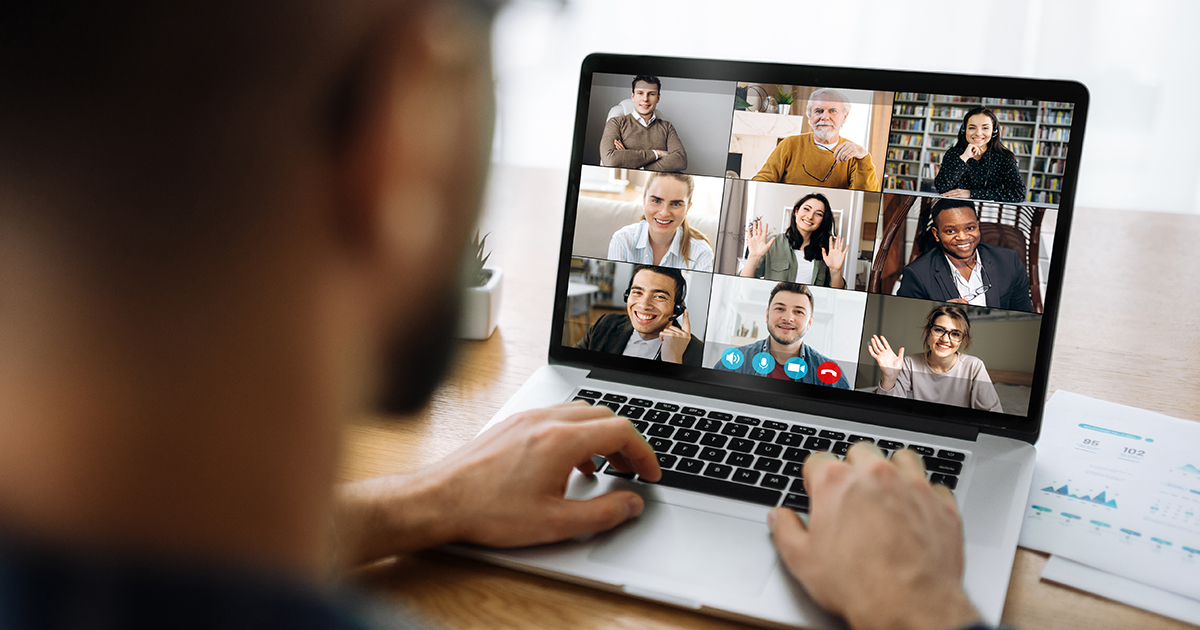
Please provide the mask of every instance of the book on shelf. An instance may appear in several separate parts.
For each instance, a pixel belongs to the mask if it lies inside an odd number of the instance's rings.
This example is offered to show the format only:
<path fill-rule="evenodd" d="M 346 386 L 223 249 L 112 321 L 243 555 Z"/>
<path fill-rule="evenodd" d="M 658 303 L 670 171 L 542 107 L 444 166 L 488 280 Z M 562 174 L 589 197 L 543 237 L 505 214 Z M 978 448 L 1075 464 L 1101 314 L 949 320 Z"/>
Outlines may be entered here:
<path fill-rule="evenodd" d="M 921 119 L 901 119 L 893 118 L 891 122 L 891 129 L 895 130 L 910 131 L 923 131 L 925 121 Z"/>
<path fill-rule="evenodd" d="M 925 136 L 922 134 L 907 134 L 893 133 L 889 135 L 889 144 L 894 145 L 911 146 L 920 147 Z"/>
<path fill-rule="evenodd" d="M 1061 128 L 1052 128 L 1047 127 L 1038 129 L 1038 140 L 1049 140 L 1061 142 L 1065 142 L 1069 141 L 1069 135 L 1070 129 L 1065 127 Z"/>

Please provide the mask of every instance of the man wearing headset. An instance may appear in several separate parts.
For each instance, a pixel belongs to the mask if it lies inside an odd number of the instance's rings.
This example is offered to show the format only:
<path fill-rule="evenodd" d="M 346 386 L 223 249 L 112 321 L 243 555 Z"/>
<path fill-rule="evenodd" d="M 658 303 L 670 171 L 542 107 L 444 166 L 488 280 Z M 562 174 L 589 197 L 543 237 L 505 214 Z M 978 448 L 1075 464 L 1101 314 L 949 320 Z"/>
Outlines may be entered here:
<path fill-rule="evenodd" d="M 703 353 L 703 343 L 692 334 L 685 304 L 686 292 L 686 281 L 678 269 L 645 265 L 637 265 L 625 295 L 626 315 L 608 314 L 599 318 L 586 335 L 575 347 L 583 349 L 614 353 L 680 364 L 700 366 Z"/>

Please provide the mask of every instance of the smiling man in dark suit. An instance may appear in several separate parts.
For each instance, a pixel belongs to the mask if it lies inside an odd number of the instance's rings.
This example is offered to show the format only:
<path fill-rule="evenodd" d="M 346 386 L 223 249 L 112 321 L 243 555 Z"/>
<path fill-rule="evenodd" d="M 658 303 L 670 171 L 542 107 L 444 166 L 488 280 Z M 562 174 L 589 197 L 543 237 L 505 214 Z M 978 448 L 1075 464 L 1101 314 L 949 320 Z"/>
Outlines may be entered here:
<path fill-rule="evenodd" d="M 908 297 L 1032 312 L 1028 273 L 1018 253 L 1012 249 L 981 243 L 978 216 L 974 203 L 968 200 L 947 198 L 936 202 L 931 211 L 932 233 L 938 245 L 905 267 L 897 296 Z"/>

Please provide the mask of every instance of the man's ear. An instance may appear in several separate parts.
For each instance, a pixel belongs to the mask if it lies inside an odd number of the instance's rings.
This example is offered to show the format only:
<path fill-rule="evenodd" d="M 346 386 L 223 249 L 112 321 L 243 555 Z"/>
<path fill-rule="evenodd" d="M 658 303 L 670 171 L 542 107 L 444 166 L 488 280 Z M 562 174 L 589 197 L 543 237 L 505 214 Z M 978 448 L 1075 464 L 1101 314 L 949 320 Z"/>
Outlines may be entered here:
<path fill-rule="evenodd" d="M 387 276 L 431 276 L 441 282 L 453 282 L 465 239 L 476 218 L 492 136 L 492 95 L 486 24 L 455 7 L 431 5 L 405 6 L 403 15 L 381 25 L 375 39 L 364 43 L 360 57 L 347 70 L 341 89 L 346 90 L 342 140 L 333 146 L 334 220 L 342 245 Z"/>

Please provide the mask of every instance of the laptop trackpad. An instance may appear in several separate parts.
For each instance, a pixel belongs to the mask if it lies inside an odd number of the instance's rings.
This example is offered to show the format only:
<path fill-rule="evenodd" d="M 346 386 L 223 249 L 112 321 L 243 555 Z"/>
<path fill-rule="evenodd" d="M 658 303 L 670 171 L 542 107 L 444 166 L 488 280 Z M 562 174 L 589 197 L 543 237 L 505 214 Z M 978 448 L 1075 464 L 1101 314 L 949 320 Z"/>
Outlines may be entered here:
<path fill-rule="evenodd" d="M 759 593 L 774 570 L 778 559 L 766 524 L 655 501 L 647 501 L 645 510 L 639 518 L 597 538 L 597 547 L 589 556 L 590 560 L 687 585 L 754 594 Z"/>

